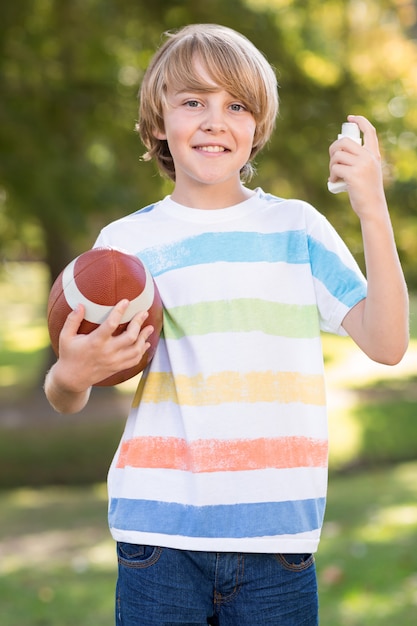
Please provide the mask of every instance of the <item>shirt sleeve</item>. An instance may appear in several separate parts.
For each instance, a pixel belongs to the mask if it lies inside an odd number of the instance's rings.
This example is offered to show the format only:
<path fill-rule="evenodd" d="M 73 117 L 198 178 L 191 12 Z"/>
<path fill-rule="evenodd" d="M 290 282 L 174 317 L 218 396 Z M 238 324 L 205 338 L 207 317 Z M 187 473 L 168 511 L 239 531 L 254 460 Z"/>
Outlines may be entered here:
<path fill-rule="evenodd" d="M 313 209 L 308 218 L 308 243 L 311 268 L 320 320 L 320 326 L 321 330 L 342 335 L 347 334 L 342 325 L 343 320 L 346 315 L 358 302 L 366 297 L 367 291 L 367 284 L 364 276 L 352 254 L 342 239 L 325 217 Z"/>

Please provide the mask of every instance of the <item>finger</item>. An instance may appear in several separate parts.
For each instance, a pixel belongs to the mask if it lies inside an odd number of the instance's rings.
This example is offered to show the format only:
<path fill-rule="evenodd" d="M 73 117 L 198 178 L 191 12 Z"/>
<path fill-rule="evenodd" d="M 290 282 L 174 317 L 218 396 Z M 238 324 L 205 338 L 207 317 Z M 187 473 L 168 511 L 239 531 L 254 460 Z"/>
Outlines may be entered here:
<path fill-rule="evenodd" d="M 330 158 L 336 162 L 342 162 L 347 154 L 357 155 L 356 156 L 360 154 L 362 146 L 352 139 L 352 138 L 345 136 L 337 139 L 329 146 L 329 154 Z"/>
<path fill-rule="evenodd" d="M 148 325 L 142 329 L 137 340 L 136 344 L 141 347 L 142 350 L 141 359 L 144 353 L 151 347 L 150 339 L 154 331 L 154 326 Z"/>
<path fill-rule="evenodd" d="M 139 336 L 144 322 L 150 314 L 146 310 L 138 313 L 132 318 L 127 326 L 121 321 L 129 305 L 129 301 L 124 299 L 115 305 L 107 318 L 94 332 L 101 341 L 105 341 L 110 338 L 116 336 L 118 339 L 118 344 L 119 348 L 136 342 Z M 122 322 L 126 329 L 121 333 L 116 333 Z"/>
<path fill-rule="evenodd" d="M 141 332 L 144 342 L 148 344 L 150 347 L 149 340 L 155 330 L 153 326 L 149 325 L 144 328 L 143 328 Z"/>
<path fill-rule="evenodd" d="M 363 144 L 365 148 L 376 156 L 380 157 L 380 153 L 378 139 L 375 127 L 370 123 L 368 119 L 363 116 L 359 115 L 348 115 L 347 121 L 357 123 L 363 135 Z"/>
<path fill-rule="evenodd" d="M 117 336 L 120 347 L 125 346 L 125 347 L 136 344 L 142 344 L 147 343 L 154 331 L 154 327 L 150 325 L 143 327 L 141 322 L 142 316 L 141 316 L 136 320 L 131 322 L 126 329 L 122 334 Z"/>
<path fill-rule="evenodd" d="M 129 323 L 129 327 L 131 325 L 137 325 L 140 327 L 142 327 L 144 323 L 149 316 L 149 315 L 148 311 L 142 311 L 138 313 L 134 315 L 134 316 Z"/>
<path fill-rule="evenodd" d="M 112 352 L 118 360 L 114 366 L 114 370 L 118 371 L 122 368 L 133 366 L 140 362 L 144 355 L 151 347 L 150 337 L 154 331 L 154 329 L 150 324 L 140 331 L 140 332 L 136 337 L 133 333 L 129 336 L 129 328 L 123 333 L 113 338 L 113 347 Z M 121 365 L 117 365 L 120 361 Z"/>
<path fill-rule="evenodd" d="M 122 299 L 113 307 L 108 316 L 101 324 L 98 329 L 102 335 L 112 335 L 118 327 L 122 322 L 123 315 L 124 315 L 129 305 L 129 299 Z"/>

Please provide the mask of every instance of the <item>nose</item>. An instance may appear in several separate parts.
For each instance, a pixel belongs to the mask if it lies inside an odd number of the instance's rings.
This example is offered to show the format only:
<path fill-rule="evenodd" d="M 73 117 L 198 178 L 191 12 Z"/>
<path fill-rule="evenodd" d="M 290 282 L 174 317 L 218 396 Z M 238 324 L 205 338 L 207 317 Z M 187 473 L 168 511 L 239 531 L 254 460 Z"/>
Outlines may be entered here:
<path fill-rule="evenodd" d="M 211 107 L 207 107 L 204 117 L 201 124 L 202 129 L 207 132 L 216 133 L 226 130 L 227 125 L 225 120 L 224 113 L 220 107 L 209 106 Z"/>

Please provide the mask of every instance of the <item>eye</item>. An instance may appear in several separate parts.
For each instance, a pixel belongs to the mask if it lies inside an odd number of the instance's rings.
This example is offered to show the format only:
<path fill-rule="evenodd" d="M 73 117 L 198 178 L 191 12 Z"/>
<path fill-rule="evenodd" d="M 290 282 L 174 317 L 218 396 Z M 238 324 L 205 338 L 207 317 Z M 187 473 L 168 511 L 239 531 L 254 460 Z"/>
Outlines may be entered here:
<path fill-rule="evenodd" d="M 201 105 L 200 104 L 197 100 L 188 100 L 184 103 L 186 107 L 193 108 L 197 108 Z"/>
<path fill-rule="evenodd" d="M 246 111 L 247 109 L 243 104 L 239 103 L 233 103 L 230 105 L 230 109 L 235 112 Z"/>

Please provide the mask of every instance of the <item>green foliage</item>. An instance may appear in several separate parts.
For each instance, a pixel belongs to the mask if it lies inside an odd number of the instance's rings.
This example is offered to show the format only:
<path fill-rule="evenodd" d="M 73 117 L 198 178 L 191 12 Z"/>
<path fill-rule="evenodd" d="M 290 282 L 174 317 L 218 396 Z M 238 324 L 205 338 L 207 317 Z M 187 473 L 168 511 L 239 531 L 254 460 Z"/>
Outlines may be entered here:
<path fill-rule="evenodd" d="M 415 396 L 416 378 L 412 377 L 408 380 L 401 380 L 397 384 L 381 383 L 370 386 L 366 389 L 359 390 L 359 402 L 352 411 L 352 415 L 360 432 L 360 442 L 355 457 L 346 463 L 348 467 L 373 467 L 409 459 L 415 459 L 417 452 L 417 428 Z"/>
<path fill-rule="evenodd" d="M 122 415 L 115 415 L 113 419 L 101 419 L 100 415 L 90 410 L 80 419 L 66 419 L 57 415 L 55 419 L 43 420 L 37 411 L 32 413 L 32 421 L 30 417 L 31 405 L 27 404 L 28 418 L 26 424 L 16 423 L 11 427 L 1 428 L 0 449 L 1 464 L 0 489 L 20 486 L 61 485 L 83 485 L 105 480 L 109 466 L 121 436 L 124 423 Z M 50 414 L 45 401 L 44 414 Z"/>
<path fill-rule="evenodd" d="M 92 244 L 101 225 L 159 198 L 170 190 L 151 164 L 139 163 L 143 148 L 133 130 L 137 114 L 136 96 L 140 80 L 164 30 L 195 22 L 219 22 L 237 29 L 254 41 L 278 70 L 282 108 L 274 138 L 258 161 L 259 174 L 255 182 L 275 194 L 305 198 L 327 214 L 360 259 L 360 241 L 357 222 L 344 197 L 333 198 L 327 191 L 328 147 L 349 111 L 366 114 L 378 128 L 386 165 L 387 189 L 400 248 L 410 282 L 417 282 L 417 275 L 412 260 L 417 252 L 416 177 L 417 166 L 416 47 L 413 39 L 416 20 L 414 6 L 391 0 L 366 2 L 332 0 L 325 3 L 314 0 L 208 0 L 204 3 L 132 0 L 25 0 L 4 5 L 0 27 L 0 76 L 2 96 L 0 107 L 0 249 L 7 258 L 36 258 L 46 260 L 53 278 L 70 258 Z"/>

